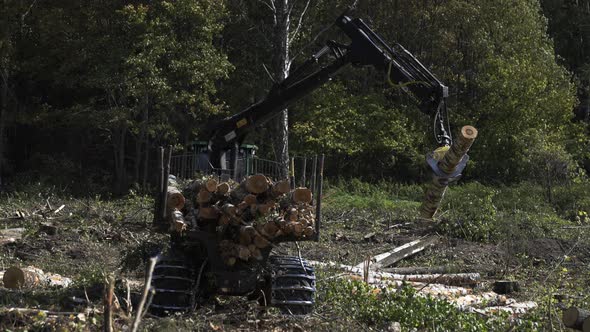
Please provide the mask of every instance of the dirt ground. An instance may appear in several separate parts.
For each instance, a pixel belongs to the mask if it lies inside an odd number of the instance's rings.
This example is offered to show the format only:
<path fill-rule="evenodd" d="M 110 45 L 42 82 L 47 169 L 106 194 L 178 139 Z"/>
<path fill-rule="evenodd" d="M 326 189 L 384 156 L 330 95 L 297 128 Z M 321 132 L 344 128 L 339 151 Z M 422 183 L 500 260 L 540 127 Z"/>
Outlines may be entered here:
<path fill-rule="evenodd" d="M 65 199 L 54 199 L 53 206 L 66 205 L 59 213 L 21 218 L 11 217 L 14 212 L 28 205 L 29 212 L 36 207 L 13 198 L 2 207 L 3 219 L 1 228 L 24 227 L 26 231 L 22 239 L 0 247 L 0 271 L 12 266 L 34 266 L 45 271 L 72 278 L 74 284 L 67 288 L 12 290 L 0 287 L 0 329 L 5 330 L 77 330 L 100 330 L 104 279 L 105 273 L 115 273 L 118 278 L 116 293 L 122 308 L 116 319 L 117 328 L 128 329 L 131 321 L 125 310 L 126 286 L 121 280 L 131 280 L 132 301 L 137 298 L 142 286 L 146 259 L 160 250 L 165 250 L 168 240 L 166 235 L 154 233 L 150 230 L 151 216 L 151 200 L 138 198 L 135 202 Z M 563 267 L 575 272 L 584 273 L 590 263 L 590 246 L 575 242 L 552 239 L 532 239 L 523 243 L 480 244 L 442 236 L 437 245 L 401 262 L 396 266 L 432 266 L 449 265 L 463 272 L 480 272 L 483 278 L 482 289 L 489 289 L 493 280 L 516 278 L 524 288 L 517 297 L 536 300 L 543 283 L 554 279 Z M 369 330 L 373 328 L 355 322 L 320 301 L 314 313 L 305 317 L 288 317 L 279 315 L 275 309 L 260 307 L 257 302 L 235 297 L 215 297 L 191 315 L 163 318 L 147 316 L 142 323 L 143 329 L 158 331 L 192 330 L 291 331 L 344 330 Z M 328 206 L 322 224 L 320 242 L 300 243 L 302 257 L 313 260 L 355 265 L 367 258 L 428 234 L 436 233 L 436 229 L 428 231 L 404 221 L 392 220 L 364 211 L 358 211 L 347 214 L 331 213 Z M 32 308 L 52 311 L 57 315 L 23 312 L 16 312 L 10 308 Z M 282 244 L 277 249 L 277 253 L 296 253 L 294 244 Z M 318 273 L 318 285 L 322 282 L 321 277 L 331 276 L 329 271 Z M 43 200 L 37 199 L 37 208 L 42 208 Z M 81 317 L 75 313 L 87 313 Z M 50 223 L 52 228 L 42 225 Z"/>

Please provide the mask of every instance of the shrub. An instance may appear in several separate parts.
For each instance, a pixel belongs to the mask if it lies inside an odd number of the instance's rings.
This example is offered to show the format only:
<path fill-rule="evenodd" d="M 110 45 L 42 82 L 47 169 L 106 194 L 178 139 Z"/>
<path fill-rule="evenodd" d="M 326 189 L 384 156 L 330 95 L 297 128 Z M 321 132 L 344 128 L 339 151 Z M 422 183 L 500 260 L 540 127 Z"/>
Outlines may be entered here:
<path fill-rule="evenodd" d="M 463 238 L 474 241 L 489 241 L 497 236 L 497 229 L 495 225 L 497 210 L 494 201 L 497 191 L 476 182 L 447 190 L 440 211 L 441 229 L 450 235 Z"/>

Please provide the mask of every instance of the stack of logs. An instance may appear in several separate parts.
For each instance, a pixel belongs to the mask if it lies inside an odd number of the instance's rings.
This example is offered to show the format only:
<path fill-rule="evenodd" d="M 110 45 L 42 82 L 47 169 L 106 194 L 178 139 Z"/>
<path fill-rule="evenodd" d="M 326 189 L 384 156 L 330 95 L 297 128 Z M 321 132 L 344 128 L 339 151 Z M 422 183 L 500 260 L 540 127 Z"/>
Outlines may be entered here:
<path fill-rule="evenodd" d="M 220 254 L 228 266 L 233 266 L 239 260 L 246 262 L 263 259 L 261 249 L 267 248 L 281 238 L 301 239 L 311 239 L 315 234 L 315 218 L 311 190 L 303 187 L 292 189 L 288 181 L 274 182 L 264 175 L 256 174 L 249 177 L 239 184 L 231 181 L 219 183 L 215 176 L 196 180 L 181 192 L 176 181 L 169 181 L 167 196 L 167 206 L 171 232 L 182 234 L 186 231 L 198 229 L 218 233 Z"/>

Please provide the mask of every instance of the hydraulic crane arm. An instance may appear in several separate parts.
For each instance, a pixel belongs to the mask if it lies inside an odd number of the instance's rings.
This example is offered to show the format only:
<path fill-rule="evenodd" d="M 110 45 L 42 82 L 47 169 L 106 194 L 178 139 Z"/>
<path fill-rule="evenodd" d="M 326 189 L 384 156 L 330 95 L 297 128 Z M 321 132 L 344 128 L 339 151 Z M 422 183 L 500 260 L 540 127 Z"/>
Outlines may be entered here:
<path fill-rule="evenodd" d="M 242 141 L 249 132 L 267 121 L 294 102 L 306 96 L 327 82 L 340 70 L 349 64 L 356 66 L 372 66 L 384 72 L 389 83 L 400 86 L 419 103 L 421 110 L 435 118 L 435 129 L 437 142 L 441 145 L 450 145 L 451 141 L 445 126 L 446 107 L 445 102 L 449 90 L 409 52 L 399 44 L 390 47 L 360 19 L 354 19 L 342 14 L 335 23 L 350 39 L 350 44 L 346 45 L 330 41 L 318 52 L 296 69 L 282 82 L 275 85 L 265 99 L 232 116 L 224 119 L 216 125 L 215 131 L 209 142 L 209 155 L 212 168 L 222 168 L 221 158 L 225 150 L 232 148 Z M 334 59 L 330 64 L 318 68 L 319 59 L 330 53 Z"/>

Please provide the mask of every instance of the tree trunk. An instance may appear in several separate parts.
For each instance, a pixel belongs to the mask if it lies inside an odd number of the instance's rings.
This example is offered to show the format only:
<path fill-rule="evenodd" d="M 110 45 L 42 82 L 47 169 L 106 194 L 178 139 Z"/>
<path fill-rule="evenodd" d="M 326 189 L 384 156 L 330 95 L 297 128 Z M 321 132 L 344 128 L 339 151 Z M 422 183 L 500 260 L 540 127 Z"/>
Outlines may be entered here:
<path fill-rule="evenodd" d="M 118 193 L 124 192 L 127 184 L 126 177 L 125 148 L 125 144 L 127 131 L 127 125 L 121 124 L 115 131 L 114 143 L 115 161 L 115 188 Z"/>
<path fill-rule="evenodd" d="M 187 174 L 188 158 L 189 151 L 190 129 L 191 128 L 186 128 L 184 134 L 184 146 L 182 154 L 181 163 L 180 174 L 174 174 L 176 175 L 180 178 L 185 179 L 190 178 L 194 175 L 192 174 Z M 189 173 L 190 172 L 190 168 L 188 168 Z"/>
<path fill-rule="evenodd" d="M 142 145 L 147 151 L 147 146 L 145 145 L 147 137 L 147 126 L 148 116 L 149 98 L 146 92 L 144 99 L 142 110 L 142 115 L 140 132 L 137 138 L 136 143 L 136 158 L 134 168 L 134 182 L 139 184 L 140 180 L 140 171 L 142 167 L 142 155 L 144 155 L 142 149 Z"/>
<path fill-rule="evenodd" d="M 149 137 L 150 136 L 146 135 L 144 145 L 144 154 L 145 152 L 143 163 L 143 170 L 142 187 L 145 191 L 147 188 L 147 181 L 149 169 L 149 156 L 150 146 Z"/>
<path fill-rule="evenodd" d="M 4 141 L 5 143 L 4 135 L 6 119 L 7 108 L 8 88 L 8 71 L 3 67 L 1 75 L 1 80 L 2 88 L 0 96 L 1 101 L 0 112 L 0 189 L 2 188 L 3 182 L 2 174 L 3 170 L 4 152 Z"/>
<path fill-rule="evenodd" d="M 290 18 L 289 14 L 290 0 L 275 0 L 276 11 L 275 14 L 274 39 L 274 48 L 275 52 L 274 65 L 274 77 L 277 82 L 281 82 L 288 76 L 290 67 L 289 56 L 289 38 Z M 279 173 L 280 178 L 288 178 L 289 155 L 288 150 L 288 110 L 286 108 L 272 121 L 272 130 L 274 138 L 273 146 L 276 160 L 280 164 Z"/>
<path fill-rule="evenodd" d="M 145 191 L 147 188 L 147 180 L 149 169 L 149 153 L 150 147 L 148 130 L 149 122 L 149 112 L 150 108 L 149 97 L 146 97 L 146 101 L 144 117 L 144 135 L 143 139 L 144 151 L 143 170 L 142 187 Z"/>

